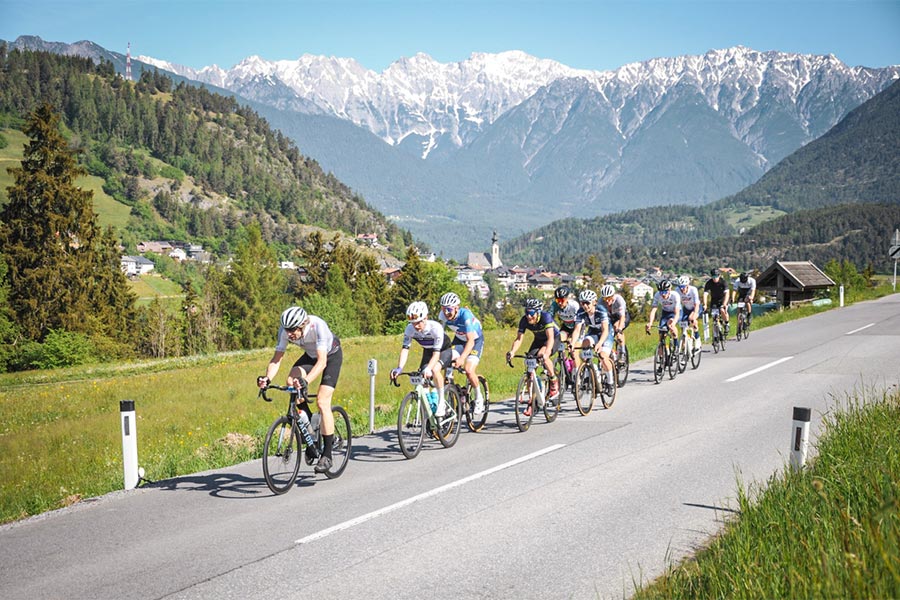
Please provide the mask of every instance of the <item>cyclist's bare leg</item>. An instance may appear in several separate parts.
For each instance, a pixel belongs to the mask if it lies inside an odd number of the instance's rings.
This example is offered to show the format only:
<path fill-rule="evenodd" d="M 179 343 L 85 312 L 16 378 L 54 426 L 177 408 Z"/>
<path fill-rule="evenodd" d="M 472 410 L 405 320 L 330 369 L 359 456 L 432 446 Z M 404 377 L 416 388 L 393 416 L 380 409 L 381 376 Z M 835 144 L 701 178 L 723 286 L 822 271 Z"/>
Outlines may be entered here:
<path fill-rule="evenodd" d="M 467 378 L 474 390 L 480 390 L 478 378 L 476 369 L 479 363 L 474 357 L 468 356 L 464 367 Z"/>
<path fill-rule="evenodd" d="M 320 385 L 317 392 L 316 402 L 321 418 L 322 431 L 323 435 L 332 435 L 335 429 L 334 422 L 334 417 L 332 413 L 332 400 L 335 388 L 325 385 Z"/>

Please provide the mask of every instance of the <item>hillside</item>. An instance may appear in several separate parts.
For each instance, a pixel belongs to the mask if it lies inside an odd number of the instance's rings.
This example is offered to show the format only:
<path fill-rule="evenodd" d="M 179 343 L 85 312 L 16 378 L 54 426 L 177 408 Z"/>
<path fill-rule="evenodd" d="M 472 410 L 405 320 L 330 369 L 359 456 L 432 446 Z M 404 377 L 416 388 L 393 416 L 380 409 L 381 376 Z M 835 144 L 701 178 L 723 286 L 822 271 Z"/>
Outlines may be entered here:
<path fill-rule="evenodd" d="M 567 219 L 555 222 L 512 240 L 503 247 L 507 262 L 549 263 L 562 269 L 578 269 L 590 253 L 605 257 L 605 268 L 615 274 L 640 266 L 646 267 L 649 259 L 656 261 L 673 246 L 724 237 L 733 242 L 698 244 L 689 247 L 718 263 L 728 258 L 727 247 L 748 247 L 736 237 L 741 231 L 747 238 L 768 236 L 771 231 L 758 222 L 774 218 L 772 227 L 801 223 L 817 218 L 830 219 L 842 211 L 859 215 L 880 213 L 884 208 L 860 207 L 856 209 L 822 210 L 803 215 L 804 211 L 849 203 L 900 203 L 900 81 L 856 109 L 825 135 L 785 158 L 759 181 L 737 194 L 702 207 L 676 206 L 635 210 L 588 220 Z M 847 258 L 884 265 L 882 257 L 863 248 L 866 239 L 852 237 L 841 243 L 848 251 Z M 824 223 L 817 238 L 805 238 L 802 244 L 823 244 L 833 249 L 833 231 Z M 800 242 L 788 237 L 779 241 L 783 253 L 799 252 L 804 246 L 791 246 Z M 798 213 L 795 218 L 777 217 L 786 213 Z M 723 251 L 722 257 L 704 253 Z"/>
<path fill-rule="evenodd" d="M 128 247 L 141 238 L 187 239 L 202 242 L 207 248 L 227 250 L 244 223 L 260 221 L 266 239 L 287 250 L 314 227 L 348 233 L 376 233 L 396 250 L 411 242 L 411 238 L 311 159 L 302 155 L 293 143 L 253 111 L 224 96 L 184 84 L 175 85 L 168 77 L 145 70 L 136 84 L 123 81 L 109 63 L 42 52 L 13 51 L 3 55 L 0 73 L 0 129 L 20 126 L 23 117 L 45 100 L 59 111 L 71 142 L 80 151 L 80 161 L 90 175 L 102 180 L 102 190 L 131 213 L 125 225 L 117 230 Z M 14 144 L 7 145 L 5 157 L 14 155 Z"/>

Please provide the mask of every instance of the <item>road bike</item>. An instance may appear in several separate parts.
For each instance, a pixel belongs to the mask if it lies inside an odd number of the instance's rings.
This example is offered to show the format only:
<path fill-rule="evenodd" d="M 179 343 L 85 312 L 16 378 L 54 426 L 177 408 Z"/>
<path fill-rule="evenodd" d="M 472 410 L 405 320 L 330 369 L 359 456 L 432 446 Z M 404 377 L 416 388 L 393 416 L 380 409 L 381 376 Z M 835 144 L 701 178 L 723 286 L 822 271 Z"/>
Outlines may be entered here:
<path fill-rule="evenodd" d="M 319 412 L 308 416 L 308 400 L 317 396 L 308 392 L 306 384 L 298 388 L 284 386 L 270 385 L 259 390 L 259 396 L 269 403 L 268 390 L 279 390 L 289 394 L 288 408 L 286 414 L 276 419 L 268 429 L 263 447 L 263 471 L 266 484 L 274 494 L 283 494 L 291 488 L 297 478 L 303 453 L 307 465 L 312 465 L 324 450 L 324 439 L 321 430 L 321 420 Z M 332 449 L 332 466 L 324 473 L 327 478 L 332 479 L 339 477 L 346 467 L 352 450 L 352 436 L 349 416 L 343 407 L 332 405 L 335 428 Z"/>
<path fill-rule="evenodd" d="M 751 319 L 748 311 L 749 307 L 746 302 L 740 301 L 737 304 L 737 317 L 736 340 L 739 341 L 743 338 L 749 338 L 750 332 L 750 321 Z"/>
<path fill-rule="evenodd" d="M 545 398 L 545 390 L 549 390 L 549 376 L 543 368 L 542 361 L 535 355 L 530 353 L 525 355 L 516 355 L 507 359 L 507 364 L 513 368 L 512 358 L 523 358 L 525 365 L 525 370 L 519 381 L 514 402 L 517 427 L 522 433 L 528 430 L 538 409 L 543 409 L 546 422 L 553 422 L 559 414 L 559 396 L 552 400 Z M 539 361 L 541 365 L 541 376 L 537 372 Z"/>
<path fill-rule="evenodd" d="M 712 323 L 711 340 L 714 353 L 725 350 L 725 344 L 726 340 L 724 327 L 721 316 L 720 311 L 718 307 L 714 307 L 712 313 Z"/>
<path fill-rule="evenodd" d="M 690 328 L 688 320 L 681 323 L 681 340 L 676 354 L 677 358 L 679 373 L 684 373 L 689 361 L 692 365 L 692 369 L 698 369 L 702 356 L 699 346 L 699 339 Z"/>
<path fill-rule="evenodd" d="M 574 396 L 575 390 L 575 381 L 576 369 L 573 350 L 571 345 L 568 340 L 564 342 L 560 342 L 559 348 L 555 355 L 554 364 L 554 370 L 560 384 L 559 391 L 559 403 L 563 402 L 567 391 Z"/>
<path fill-rule="evenodd" d="M 575 401 L 580 414 L 587 416 L 592 410 L 598 396 L 604 408 L 610 408 L 616 400 L 618 383 L 609 384 L 602 374 L 600 363 L 601 359 L 595 356 L 594 348 L 581 348 L 580 354 L 581 360 L 576 376 Z M 617 382 L 616 363 L 612 360 L 613 368 L 612 381 Z"/>
<path fill-rule="evenodd" d="M 630 371 L 630 359 L 627 346 L 623 340 L 620 344 L 618 334 L 615 340 L 612 358 L 615 368 L 617 386 L 621 388 L 625 385 Z"/>
<path fill-rule="evenodd" d="M 400 373 L 391 380 L 393 385 L 400 387 L 399 376 L 407 376 L 414 389 L 405 395 L 401 402 L 398 414 L 397 431 L 400 448 L 405 457 L 409 459 L 415 458 L 421 450 L 426 432 L 438 439 L 443 447 L 450 448 L 455 444 L 459 436 L 461 419 L 460 400 L 455 388 L 445 389 L 444 400 L 446 404 L 445 414 L 440 417 L 435 415 L 438 399 L 431 379 L 424 377 L 420 371 Z"/>
<path fill-rule="evenodd" d="M 467 425 L 470 431 L 475 432 L 481 431 L 486 423 L 490 405 L 490 396 L 488 384 L 484 376 L 478 374 L 478 379 L 484 401 L 483 414 L 476 420 L 474 416 L 477 393 L 465 373 L 465 369 L 461 367 L 454 367 L 451 363 L 445 370 L 445 395 L 451 386 L 459 399 L 461 410 L 465 417 Z M 454 372 L 460 372 L 466 379 L 466 386 L 461 386 L 453 381 Z"/>
<path fill-rule="evenodd" d="M 678 372 L 678 367 L 676 355 L 677 345 L 677 341 L 666 323 L 661 323 L 658 328 L 659 340 L 654 355 L 654 382 L 657 384 L 662 381 L 664 372 L 668 370 L 669 378 L 674 379 Z M 648 336 L 651 333 L 647 331 Z"/>

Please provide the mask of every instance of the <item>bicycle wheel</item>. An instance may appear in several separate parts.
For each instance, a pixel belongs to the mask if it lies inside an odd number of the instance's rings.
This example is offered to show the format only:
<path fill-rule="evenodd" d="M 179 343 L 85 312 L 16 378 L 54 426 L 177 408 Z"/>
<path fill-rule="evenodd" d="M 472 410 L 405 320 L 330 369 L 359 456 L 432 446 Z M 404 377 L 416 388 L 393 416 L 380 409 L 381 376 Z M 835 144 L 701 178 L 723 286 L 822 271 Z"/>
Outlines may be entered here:
<path fill-rule="evenodd" d="M 349 460 L 352 449 L 352 434 L 349 416 L 344 408 L 340 406 L 332 406 L 332 413 L 334 420 L 334 435 L 332 449 L 332 467 L 324 473 L 328 479 L 334 479 L 340 476 L 346 467 Z"/>
<path fill-rule="evenodd" d="M 478 379 L 484 401 L 484 410 L 480 418 L 476 420 L 474 417 L 474 411 L 476 400 L 476 393 L 470 382 L 467 384 L 466 393 L 467 398 L 465 415 L 468 428 L 473 432 L 481 431 L 486 423 L 490 405 L 488 385 L 486 379 L 479 374 Z"/>
<path fill-rule="evenodd" d="M 530 379 L 528 375 L 523 375 L 518 384 L 515 399 L 515 413 L 517 426 L 521 433 L 528 430 L 532 422 L 536 405 L 536 397 L 535 382 Z"/>
<path fill-rule="evenodd" d="M 725 331 L 724 326 L 720 321 L 719 326 L 719 338 L 720 350 L 723 351 L 725 350 L 726 342 L 726 336 L 727 338 Z"/>
<path fill-rule="evenodd" d="M 744 316 L 742 311 L 738 315 L 738 321 L 736 331 L 736 341 L 740 341 L 742 337 L 744 325 Z"/>
<path fill-rule="evenodd" d="M 461 417 L 461 411 L 458 387 L 454 384 L 445 388 L 444 393 L 444 400 L 447 406 L 446 411 L 443 417 L 435 417 L 437 424 L 437 436 L 443 447 L 448 448 L 453 446 L 456 442 L 460 433 Z"/>
<path fill-rule="evenodd" d="M 718 353 L 720 348 L 720 343 L 721 331 L 718 320 L 715 320 L 713 325 L 712 336 L 712 340 L 711 340 L 714 353 Z"/>
<path fill-rule="evenodd" d="M 680 343 L 676 352 L 677 368 L 679 373 L 684 373 L 688 364 L 690 351 L 689 348 L 691 345 L 687 335 L 682 334 L 682 338 Z"/>
<path fill-rule="evenodd" d="M 559 395 L 556 401 L 557 406 L 562 402 L 568 386 L 567 375 L 562 352 L 558 352 L 553 365 L 555 374 L 559 383 Z"/>
<path fill-rule="evenodd" d="M 575 397 L 576 405 L 580 414 L 584 416 L 588 415 L 592 410 L 596 397 L 596 392 L 597 384 L 595 374 L 591 363 L 585 362 L 580 365 L 576 373 L 575 390 Z"/>
<path fill-rule="evenodd" d="M 748 339 L 750 334 L 750 326 L 751 316 L 748 314 L 745 318 L 744 322 L 744 326 L 743 335 L 744 339 Z"/>
<path fill-rule="evenodd" d="M 679 371 L 678 365 L 679 361 L 676 350 L 672 348 L 670 341 L 670 344 L 667 348 L 666 352 L 666 356 L 669 378 L 674 379 Z"/>
<path fill-rule="evenodd" d="M 661 341 L 657 346 L 654 355 L 654 383 L 656 384 L 660 383 L 663 378 L 663 374 L 665 370 L 666 362 L 666 354 L 664 345 Z"/>
<path fill-rule="evenodd" d="M 615 366 L 617 386 L 622 387 L 625 385 L 630 371 L 630 360 L 628 352 L 627 345 L 623 344 L 619 349 L 617 356 L 617 361 Z"/>
<path fill-rule="evenodd" d="M 599 395 L 601 403 L 605 409 L 609 409 L 614 404 L 617 394 L 617 390 L 618 386 L 617 381 L 616 367 L 614 362 L 612 373 L 611 383 L 608 383 L 605 373 L 602 377 L 602 380 L 599 386 Z"/>
<path fill-rule="evenodd" d="M 561 398 L 563 393 L 563 379 L 557 379 L 559 386 L 559 394 L 555 399 L 551 400 L 548 398 L 550 385 L 549 377 L 545 376 L 543 379 L 543 387 L 545 396 L 545 400 L 543 409 L 546 421 L 551 422 L 555 421 L 559 411 Z"/>
<path fill-rule="evenodd" d="M 274 494 L 279 495 L 288 491 L 295 482 L 300 466 L 301 454 L 301 445 L 300 434 L 289 417 L 283 415 L 271 425 L 267 433 L 264 444 L 263 463 L 263 471 L 266 484 Z"/>
<path fill-rule="evenodd" d="M 692 346 L 690 358 L 692 369 L 695 370 L 699 367 L 702 357 L 702 353 L 701 348 L 699 344 L 699 340 L 695 339 L 692 343 Z"/>
<path fill-rule="evenodd" d="M 416 392 L 410 392 L 403 398 L 398 415 L 398 428 L 397 426 L 399 444 L 402 452 L 409 459 L 415 458 L 421 450 L 424 438 L 426 417 L 423 407 Z"/>

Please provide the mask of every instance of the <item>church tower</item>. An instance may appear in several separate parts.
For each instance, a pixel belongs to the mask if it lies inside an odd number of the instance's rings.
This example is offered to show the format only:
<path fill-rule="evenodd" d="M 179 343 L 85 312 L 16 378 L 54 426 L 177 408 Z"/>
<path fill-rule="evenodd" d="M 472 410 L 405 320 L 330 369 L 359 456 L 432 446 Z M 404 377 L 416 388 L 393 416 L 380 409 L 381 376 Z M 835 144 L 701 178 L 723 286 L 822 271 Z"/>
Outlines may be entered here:
<path fill-rule="evenodd" d="M 497 233 L 495 230 L 492 237 L 491 256 L 491 269 L 494 270 L 502 266 L 502 262 L 500 258 L 500 251 L 498 241 Z"/>

